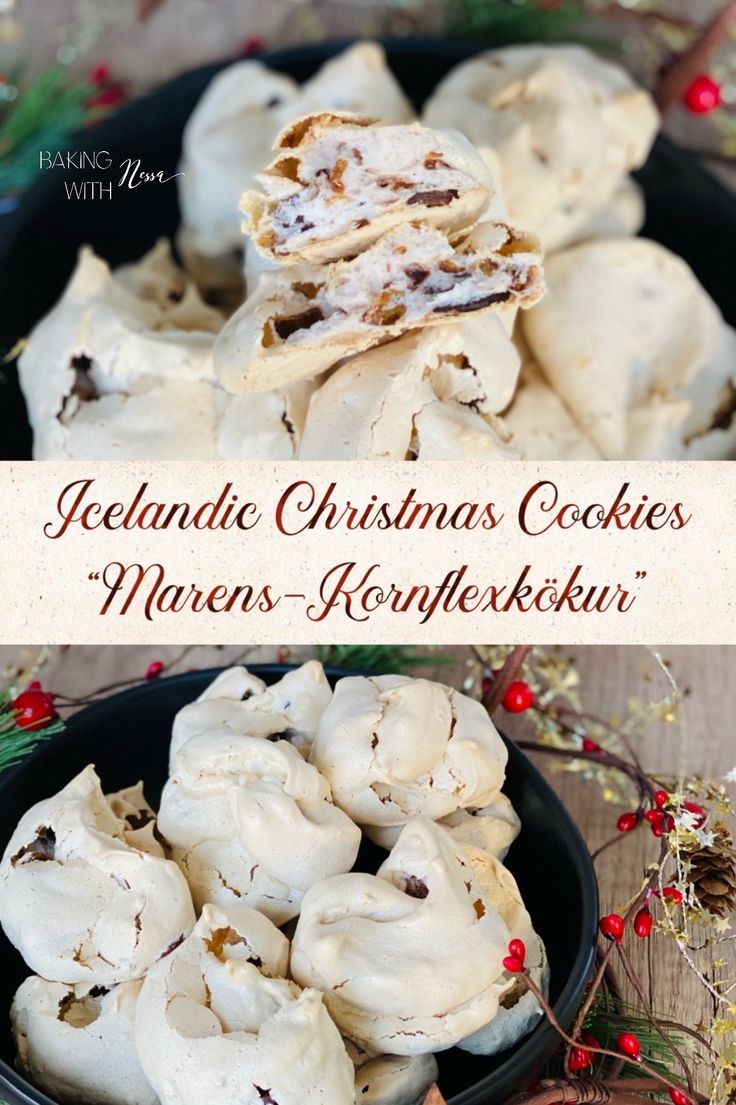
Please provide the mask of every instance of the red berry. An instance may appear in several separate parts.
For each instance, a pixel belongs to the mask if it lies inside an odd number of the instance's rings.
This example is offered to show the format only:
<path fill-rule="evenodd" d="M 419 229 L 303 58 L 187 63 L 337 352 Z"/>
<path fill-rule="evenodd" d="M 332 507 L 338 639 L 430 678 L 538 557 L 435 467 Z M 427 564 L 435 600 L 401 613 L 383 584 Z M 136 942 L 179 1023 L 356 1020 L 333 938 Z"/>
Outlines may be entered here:
<path fill-rule="evenodd" d="M 600 751 L 600 747 L 598 743 L 588 738 L 584 738 L 582 742 L 582 747 L 583 751 L 592 753 Z"/>
<path fill-rule="evenodd" d="M 649 936 L 652 930 L 653 924 L 653 920 L 651 912 L 646 908 L 642 908 L 635 916 L 633 924 L 634 931 L 637 936 L 643 939 Z"/>
<path fill-rule="evenodd" d="M 670 901 L 677 905 L 681 904 L 683 900 L 683 895 L 678 889 L 672 886 L 663 888 L 661 897 Z"/>
<path fill-rule="evenodd" d="M 700 828 L 705 822 L 707 816 L 705 810 L 699 804 L 687 801 L 682 804 L 684 809 L 693 814 L 695 819 L 695 827 Z"/>
<path fill-rule="evenodd" d="M 105 108 L 110 109 L 118 106 L 127 99 L 127 88 L 122 83 L 118 83 L 107 86 L 90 98 L 87 106 L 90 108 Z"/>
<path fill-rule="evenodd" d="M 531 689 L 527 683 L 522 681 L 515 681 L 510 684 L 503 698 L 502 703 L 504 707 L 508 712 L 516 714 L 524 712 L 532 706 L 534 702 L 534 695 Z"/>
<path fill-rule="evenodd" d="M 684 102 L 689 111 L 695 114 L 706 115 L 719 108 L 723 104 L 721 85 L 705 73 L 696 77 L 685 92 Z"/>
<path fill-rule="evenodd" d="M 25 690 L 12 701 L 11 708 L 15 715 L 15 722 L 17 726 L 28 731 L 36 731 L 44 728 L 48 725 L 58 716 L 55 709 L 53 697 L 38 688 Z"/>
<path fill-rule="evenodd" d="M 589 1066 L 592 1066 L 594 1057 L 587 1048 L 599 1048 L 600 1044 L 597 1038 L 589 1033 L 582 1033 L 580 1039 L 580 1044 L 572 1049 L 570 1053 L 569 1066 L 571 1071 L 576 1071 L 584 1069 Z"/>
<path fill-rule="evenodd" d="M 263 48 L 263 39 L 258 36 L 251 36 L 246 38 L 242 44 L 241 51 L 246 56 L 261 52 Z"/>
<path fill-rule="evenodd" d="M 669 1087 L 669 1095 L 674 1105 L 692 1105 L 692 1099 L 689 1097 L 679 1089 L 673 1087 Z"/>
<path fill-rule="evenodd" d="M 617 1045 L 620 1051 L 633 1059 L 638 1061 L 641 1056 L 640 1044 L 636 1036 L 632 1033 L 624 1032 L 617 1037 Z"/>
<path fill-rule="evenodd" d="M 92 67 L 89 72 L 88 77 L 91 84 L 98 85 L 103 84 L 109 80 L 110 74 L 110 70 L 108 64 L 101 63 Z"/>
<path fill-rule="evenodd" d="M 493 684 L 493 677 L 491 672 L 487 671 L 483 674 L 481 685 L 482 692 L 484 696 L 489 693 Z"/>
<path fill-rule="evenodd" d="M 617 829 L 621 832 L 629 832 L 635 829 L 638 824 L 638 818 L 636 814 L 632 812 L 627 812 L 620 816 L 617 822 Z"/>
<path fill-rule="evenodd" d="M 650 809 L 645 812 L 644 817 L 651 825 L 660 824 L 664 816 L 662 812 L 656 809 Z"/>
<path fill-rule="evenodd" d="M 571 1049 L 568 1061 L 569 1069 L 574 1072 L 582 1070 L 592 1065 L 593 1057 L 589 1051 L 581 1047 L 575 1047 Z"/>
<path fill-rule="evenodd" d="M 152 661 L 147 669 L 145 679 L 150 680 L 155 679 L 161 674 L 164 669 L 164 663 L 160 660 Z"/>
<path fill-rule="evenodd" d="M 522 960 L 515 956 L 510 955 L 503 958 L 502 963 L 503 967 L 510 973 L 521 973 L 524 966 Z"/>
<path fill-rule="evenodd" d="M 509 954 L 519 960 L 523 964 L 525 960 L 526 950 L 524 942 L 520 939 L 512 939 L 508 945 Z"/>
<path fill-rule="evenodd" d="M 664 809 L 669 800 L 669 793 L 663 789 L 658 789 L 654 795 L 654 801 L 657 809 Z"/>
<path fill-rule="evenodd" d="M 625 927 L 625 923 L 622 917 L 617 914 L 610 914 L 601 918 L 599 922 L 599 928 L 602 935 L 610 940 L 620 943 L 623 937 Z"/>

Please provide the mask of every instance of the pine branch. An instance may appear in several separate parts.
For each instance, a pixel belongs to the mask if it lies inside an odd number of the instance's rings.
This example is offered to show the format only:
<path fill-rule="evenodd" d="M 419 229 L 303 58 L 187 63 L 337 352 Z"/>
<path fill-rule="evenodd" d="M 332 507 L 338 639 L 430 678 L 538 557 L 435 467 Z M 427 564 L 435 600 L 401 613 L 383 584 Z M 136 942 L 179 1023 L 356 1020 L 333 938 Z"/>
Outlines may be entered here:
<path fill-rule="evenodd" d="M 448 33 L 461 36 L 490 38 L 494 46 L 525 41 L 564 41 L 574 36 L 579 31 L 587 13 L 583 0 L 564 0 L 553 8 L 545 9 L 532 3 L 522 4 L 510 4 L 504 0 L 447 0 L 446 15 Z"/>
<path fill-rule="evenodd" d="M 317 646 L 316 653 L 317 658 L 324 666 L 341 667 L 376 674 L 396 673 L 401 674 L 416 668 L 438 666 L 450 663 L 451 658 L 439 652 L 415 653 L 405 646 L 381 645 L 372 646 L 350 645 Z"/>
<path fill-rule="evenodd" d="M 0 773 L 18 764 L 36 748 L 38 744 L 62 732 L 65 727 L 63 721 L 55 720 L 42 729 L 34 731 L 19 727 L 16 723 L 10 693 L 6 690 L 0 692 Z"/>

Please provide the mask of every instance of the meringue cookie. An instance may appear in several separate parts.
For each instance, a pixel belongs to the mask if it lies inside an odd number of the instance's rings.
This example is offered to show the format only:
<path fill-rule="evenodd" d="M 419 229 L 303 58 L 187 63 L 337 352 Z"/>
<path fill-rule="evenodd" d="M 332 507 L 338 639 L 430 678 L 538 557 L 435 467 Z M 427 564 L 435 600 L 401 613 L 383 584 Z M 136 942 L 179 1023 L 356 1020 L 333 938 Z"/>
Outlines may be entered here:
<path fill-rule="evenodd" d="M 417 123 L 401 125 L 376 125 L 374 119 L 330 113 L 313 114 L 294 121 L 276 138 L 277 157 L 257 176 L 259 190 L 247 191 L 241 201 L 245 233 L 251 236 L 258 251 L 277 263 L 322 262 L 353 256 L 395 227 L 419 220 L 453 234 L 471 228 L 489 204 L 494 186 L 485 161 L 463 135 L 430 130 Z"/>
<path fill-rule="evenodd" d="M 502 427 L 489 416 L 507 404 L 513 393 L 520 360 L 499 319 L 490 315 L 457 323 L 414 332 L 355 357 L 337 369 L 313 395 L 306 420 L 300 451 L 301 460 L 373 460 L 434 459 L 443 451 L 467 457 L 509 458 Z"/>
<path fill-rule="evenodd" d="M 282 126 L 299 116 L 329 109 L 361 115 L 369 114 L 387 123 L 403 123 L 414 119 L 415 112 L 387 64 L 384 50 L 377 42 L 366 41 L 356 43 L 324 63 L 311 78 L 302 85 L 292 110 L 282 112 Z"/>
<path fill-rule="evenodd" d="M 414 113 L 386 64 L 384 50 L 376 43 L 358 43 L 327 62 L 303 86 L 251 59 L 227 67 L 211 81 L 184 129 L 179 195 L 183 224 L 177 241 L 186 265 L 202 286 L 216 289 L 237 286 L 240 280 L 240 257 L 243 244 L 239 206 L 240 193 L 254 186 L 256 174 L 268 163 L 277 133 L 294 118 L 309 112 L 333 109 L 361 114 L 368 112 L 394 124 L 412 119 Z"/>
<path fill-rule="evenodd" d="M 415 815 L 438 820 L 459 809 L 485 807 L 497 797 L 504 780 L 507 751 L 486 711 L 478 702 L 440 683 L 400 676 L 348 677 L 338 681 L 331 704 L 323 714 L 309 759 L 329 781 L 335 802 L 379 844 L 383 830 L 402 826 Z"/>
<path fill-rule="evenodd" d="M 499 1013 L 499 1001 L 515 980 L 502 966 L 509 939 L 518 935 L 508 925 L 504 914 L 522 923 L 512 878 L 491 855 L 476 865 L 444 829 L 420 817 L 407 823 L 391 853 L 376 875 L 353 873 L 336 876 L 312 887 L 305 895 L 292 946 L 291 973 L 300 984 L 321 988 L 331 1015 L 343 1033 L 368 1051 L 415 1056 L 448 1048 L 493 1022 Z M 525 926 L 520 938 L 530 934 Z"/>
<path fill-rule="evenodd" d="M 489 853 L 500 861 L 504 860 L 511 845 L 521 830 L 521 822 L 508 797 L 501 792 L 486 806 L 472 810 L 459 809 L 439 820 L 438 824 L 445 828 L 456 841 Z M 386 844 L 390 837 L 384 834 L 384 846 L 392 846 L 393 842 Z"/>
<path fill-rule="evenodd" d="M 443 324 L 465 314 L 499 309 L 503 305 L 531 306 L 542 294 L 541 256 L 535 239 L 523 238 L 506 225 L 482 222 L 453 246 L 442 231 L 420 223 L 396 227 L 353 259 L 321 265 L 301 264 L 263 273 L 253 293 L 229 320 L 215 341 L 214 364 L 223 386 L 232 391 L 263 391 L 324 371 L 342 359 L 417 327 Z"/>
<path fill-rule="evenodd" d="M 279 680 L 269 686 L 242 667 L 229 668 L 220 673 L 196 701 L 182 708 L 175 717 L 170 748 L 170 771 L 174 770 L 178 751 L 190 737 L 223 730 L 247 736 L 279 737 L 289 742 L 306 757 L 310 749 L 320 718 L 333 696 L 321 663 L 311 660 L 288 672 Z"/>
<path fill-rule="evenodd" d="M 295 459 L 313 383 L 301 382 L 287 388 L 246 398 L 233 398 L 216 385 L 212 364 L 213 339 L 225 316 L 206 305 L 172 262 L 168 244 L 163 240 L 139 262 L 113 271 L 89 249 L 81 250 L 78 265 L 60 301 L 34 329 L 19 362 L 20 377 L 34 434 L 35 459 L 152 459 L 225 460 Z"/>
<path fill-rule="evenodd" d="M 518 450 L 526 460 L 534 461 L 555 460 L 602 460 L 601 453 L 582 431 L 561 399 L 547 382 L 531 357 L 527 355 L 520 374 L 519 385 L 510 407 L 503 414 L 503 425 L 510 434 L 510 445 Z"/>
<path fill-rule="evenodd" d="M 142 983 L 138 981 L 123 983 L 111 989 L 87 984 L 69 985 L 32 976 L 24 981 L 15 995 L 10 1014 L 13 1034 L 18 1055 L 18 1066 L 22 1074 L 56 1101 L 70 1105 L 86 1102 L 90 1105 L 158 1105 L 158 1098 L 143 1074 L 134 1043 L 134 1026 L 136 1002 Z"/>
<path fill-rule="evenodd" d="M 438 1066 L 433 1054 L 413 1056 L 397 1056 L 389 1055 L 371 1056 L 351 1041 L 345 1040 L 345 1048 L 355 1067 L 355 1101 L 364 1105 L 422 1105 L 429 1089 L 438 1077 Z"/>
<path fill-rule="evenodd" d="M 511 873 L 499 860 L 484 849 L 466 843 L 461 846 L 463 857 L 469 864 L 479 885 L 484 889 L 484 901 L 498 911 L 513 938 L 523 940 L 526 950 L 525 963 L 535 983 L 546 996 L 549 985 L 549 969 L 545 946 L 533 928 L 530 916 L 525 908 L 516 882 Z M 499 999 L 499 1007 L 494 1017 L 486 1024 L 458 1042 L 458 1047 L 474 1054 L 489 1055 L 505 1051 L 535 1027 L 542 1017 L 542 1010 L 523 977 L 506 973 Z"/>
<path fill-rule="evenodd" d="M 33 971 L 52 981 L 108 985 L 140 978 L 150 965 L 192 929 L 194 914 L 187 884 L 174 862 L 134 848 L 126 841 L 126 823 L 116 816 L 101 789 L 94 767 L 89 766 L 56 795 L 37 803 L 21 819 L 0 862 L 0 919 L 4 931 Z"/>
<path fill-rule="evenodd" d="M 238 203 L 241 192 L 252 184 L 257 171 L 267 163 L 273 141 L 281 126 L 279 108 L 294 101 L 299 90 L 296 81 L 270 70 L 259 61 L 251 59 L 238 62 L 222 70 L 210 82 L 184 128 L 178 183 L 183 229 L 178 241 L 186 266 L 205 287 L 228 286 L 239 272 L 239 258 L 242 241 Z M 222 264 L 229 254 L 233 255 L 230 266 Z"/>
<path fill-rule="evenodd" d="M 605 459 L 682 459 L 701 448 L 725 458 L 736 449 L 736 421 L 733 416 L 733 389 L 736 361 L 736 333 L 725 324 L 716 306 L 698 282 L 686 263 L 658 244 L 642 239 L 611 239 L 585 243 L 548 259 L 549 295 L 523 323 L 523 333 L 540 368 L 581 429 Z"/>
<path fill-rule="evenodd" d="M 659 126 L 659 117 L 650 93 L 636 87 L 627 73 L 581 46 L 559 45 L 522 45 L 489 51 L 457 66 L 439 83 L 424 110 L 423 120 L 428 126 L 460 129 L 475 145 L 492 147 L 499 157 L 504 188 L 512 220 L 538 234 L 546 251 L 558 250 L 573 241 L 596 213 L 607 207 L 631 169 L 639 168 L 646 159 Z"/>
<path fill-rule="evenodd" d="M 297 915 L 304 892 L 315 882 L 353 867 L 360 843 L 360 830 L 332 803 L 328 782 L 287 743 L 222 731 L 189 738 L 177 753 L 175 771 L 163 790 L 159 814 L 159 826 L 188 882 L 197 908 L 209 901 L 226 908 L 240 905 L 256 908 L 280 926 Z"/>
<path fill-rule="evenodd" d="M 149 452 L 165 457 L 181 449 L 180 435 L 185 434 L 191 459 L 209 459 L 213 452 L 214 422 L 209 388 L 202 388 L 201 381 L 211 374 L 212 335 L 222 326 L 222 315 L 203 304 L 172 263 L 166 242 L 162 241 L 139 262 L 140 273 L 132 276 L 129 268 L 117 275 L 87 248 L 81 249 L 77 267 L 59 303 L 34 328 L 19 361 L 19 375 L 34 433 L 35 459 L 101 457 L 144 456 Z M 160 296 L 163 281 L 171 298 Z"/>
<path fill-rule="evenodd" d="M 318 991 L 304 990 L 285 978 L 288 941 L 263 917 L 248 908 L 224 912 L 208 904 L 190 937 L 178 949 L 151 969 L 143 985 L 136 1014 L 136 1042 L 143 1070 L 164 1105 L 263 1105 L 263 1101 L 280 1105 L 354 1105 L 354 1071 L 336 1027 L 331 1021 Z"/>

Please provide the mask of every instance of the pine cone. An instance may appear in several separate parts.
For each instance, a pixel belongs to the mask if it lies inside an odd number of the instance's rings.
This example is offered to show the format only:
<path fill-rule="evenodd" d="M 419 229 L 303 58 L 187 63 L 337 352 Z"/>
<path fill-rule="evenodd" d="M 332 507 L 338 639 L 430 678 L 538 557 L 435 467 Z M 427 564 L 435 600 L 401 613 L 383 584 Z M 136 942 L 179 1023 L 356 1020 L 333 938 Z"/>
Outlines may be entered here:
<path fill-rule="evenodd" d="M 723 828 L 716 829 L 714 842 L 708 846 L 697 845 L 684 853 L 691 865 L 687 877 L 693 887 L 700 906 L 715 916 L 724 917 L 736 910 L 736 850 L 729 832 Z"/>

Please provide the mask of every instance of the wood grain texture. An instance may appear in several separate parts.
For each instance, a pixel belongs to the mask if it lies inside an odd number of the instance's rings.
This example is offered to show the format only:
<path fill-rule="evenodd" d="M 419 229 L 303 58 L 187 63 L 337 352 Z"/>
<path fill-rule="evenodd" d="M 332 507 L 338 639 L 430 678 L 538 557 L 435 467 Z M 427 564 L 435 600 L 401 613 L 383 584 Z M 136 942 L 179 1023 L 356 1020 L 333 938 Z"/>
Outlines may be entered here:
<path fill-rule="evenodd" d="M 670 647 L 662 651 L 679 686 L 687 692 L 684 705 L 689 747 L 680 749 L 675 725 L 662 725 L 652 729 L 637 747 L 646 768 L 670 774 L 677 771 L 681 754 L 685 753 L 689 771 L 708 777 L 720 777 L 736 766 L 734 723 L 736 716 L 736 647 Z M 584 703 L 589 711 L 603 717 L 624 714 L 630 697 L 648 700 L 662 697 L 666 688 L 661 672 L 651 679 L 654 669 L 647 651 L 639 648 L 598 646 L 564 650 L 564 654 L 576 657 Z M 53 691 L 80 698 L 90 691 L 120 680 L 140 678 L 153 659 L 171 660 L 181 655 L 181 649 L 128 646 L 96 648 L 76 646 L 65 651 L 53 650 L 42 673 L 44 685 Z M 659 936 L 634 948 L 637 968 L 646 985 L 652 1005 L 664 1016 L 693 1025 L 698 1021 L 708 1024 L 714 1013 L 714 1005 L 669 941 Z M 645 865 L 656 857 L 655 841 L 647 831 L 639 831 L 602 856 L 598 865 L 603 912 L 617 909 L 637 890 Z M 619 809 L 603 801 L 596 783 L 552 769 L 542 755 L 535 758 L 577 821 L 592 850 L 612 836 Z M 178 664 L 176 671 L 227 664 L 245 651 L 233 648 L 192 647 Z M 421 673 L 460 685 L 467 671 L 468 649 L 451 649 L 453 666 L 423 669 Z M 0 669 L 25 668 L 39 652 L 34 648 L 1 647 Z M 496 723 L 512 737 L 531 736 L 524 718 L 512 718 L 501 711 Z M 246 662 L 275 659 L 275 649 L 257 648 L 248 651 Z M 723 975 L 736 974 L 736 944 L 729 943 Z M 311 654 L 308 648 L 292 651 L 295 659 Z M 554 903 L 554 909 L 565 909 L 565 903 Z"/>

